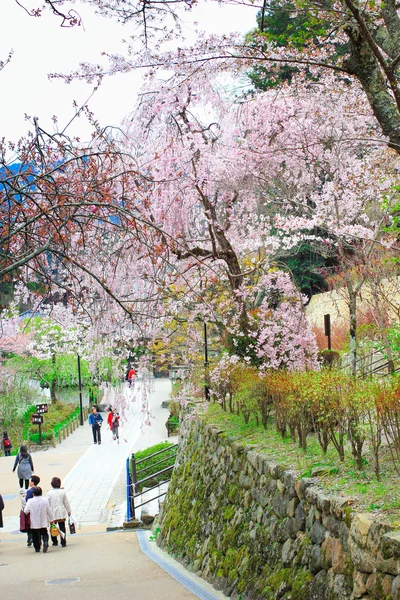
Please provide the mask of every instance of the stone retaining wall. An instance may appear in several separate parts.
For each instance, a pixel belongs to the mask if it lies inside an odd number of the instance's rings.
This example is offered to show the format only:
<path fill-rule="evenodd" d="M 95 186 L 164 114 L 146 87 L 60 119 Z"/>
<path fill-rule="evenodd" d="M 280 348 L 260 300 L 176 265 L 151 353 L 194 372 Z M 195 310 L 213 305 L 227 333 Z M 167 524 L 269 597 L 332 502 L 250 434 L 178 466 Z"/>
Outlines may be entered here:
<path fill-rule="evenodd" d="M 330 495 L 318 486 L 318 479 L 300 478 L 295 471 L 284 470 L 264 454 L 245 447 L 243 442 L 227 438 L 222 432 L 195 420 L 189 425 L 181 440 L 177 463 L 160 518 L 161 532 L 157 543 L 232 599 L 351 600 L 355 598 L 400 600 L 400 533 L 384 525 L 372 522 L 370 515 L 354 514 L 348 498 Z"/>

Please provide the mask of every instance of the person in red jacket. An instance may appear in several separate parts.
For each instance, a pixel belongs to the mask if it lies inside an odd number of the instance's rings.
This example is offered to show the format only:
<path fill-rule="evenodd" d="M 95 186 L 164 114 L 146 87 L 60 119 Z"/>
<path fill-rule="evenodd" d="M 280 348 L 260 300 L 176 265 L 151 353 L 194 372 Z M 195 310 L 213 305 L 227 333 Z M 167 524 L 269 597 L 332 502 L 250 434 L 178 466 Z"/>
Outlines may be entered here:
<path fill-rule="evenodd" d="M 112 432 L 113 438 L 114 440 L 117 439 L 119 444 L 119 425 L 120 417 L 116 409 L 112 409 L 110 406 L 109 413 L 107 418 L 107 422 Z"/>
<path fill-rule="evenodd" d="M 128 372 L 128 377 L 129 387 L 131 387 L 134 380 L 136 376 L 136 370 L 132 367 L 131 367 Z"/>

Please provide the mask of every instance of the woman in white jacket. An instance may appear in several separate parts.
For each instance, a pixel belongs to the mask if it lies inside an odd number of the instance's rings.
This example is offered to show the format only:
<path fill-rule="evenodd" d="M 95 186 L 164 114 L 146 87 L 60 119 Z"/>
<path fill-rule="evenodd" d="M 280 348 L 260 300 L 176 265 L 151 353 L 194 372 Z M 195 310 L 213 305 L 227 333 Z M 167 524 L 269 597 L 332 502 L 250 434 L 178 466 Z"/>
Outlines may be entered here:
<path fill-rule="evenodd" d="M 27 514 L 30 514 L 30 524 L 35 551 L 40 553 L 41 539 L 43 540 L 43 553 L 47 552 L 48 546 L 48 530 L 49 522 L 53 521 L 53 515 L 48 500 L 42 496 L 42 489 L 38 486 L 32 487 L 33 493 L 33 497 L 29 499 L 23 511 Z"/>
<path fill-rule="evenodd" d="M 60 534 L 62 547 L 66 547 L 66 518 L 71 515 L 71 508 L 64 488 L 61 488 L 61 479 L 54 476 L 51 482 L 52 489 L 46 494 L 53 514 L 53 519 L 61 533 Z M 58 537 L 52 537 L 52 545 L 57 546 L 58 544 Z"/>

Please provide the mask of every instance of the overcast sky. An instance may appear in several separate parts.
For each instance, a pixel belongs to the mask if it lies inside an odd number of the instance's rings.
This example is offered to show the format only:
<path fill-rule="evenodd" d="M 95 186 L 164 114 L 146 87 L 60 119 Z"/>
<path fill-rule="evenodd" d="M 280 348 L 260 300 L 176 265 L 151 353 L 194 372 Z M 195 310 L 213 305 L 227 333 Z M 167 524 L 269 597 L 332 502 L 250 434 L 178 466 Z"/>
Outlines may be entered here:
<path fill-rule="evenodd" d="M 59 80 L 48 81 L 48 72 L 69 72 L 75 70 L 81 61 L 98 63 L 101 59 L 101 52 L 123 52 L 124 46 L 120 40 L 129 36 L 129 29 L 112 20 L 95 16 L 88 5 L 79 6 L 79 12 L 83 19 L 84 27 L 60 28 L 57 18 L 47 13 L 40 18 L 29 17 L 13 0 L 0 0 L 6 4 L 2 9 L 2 30 L 0 42 L 0 59 L 4 60 L 10 50 L 14 50 L 13 61 L 0 72 L 1 89 L 0 136 L 13 141 L 25 134 L 30 125 L 26 122 L 24 115 L 36 116 L 44 129 L 53 131 L 52 115 L 57 115 L 60 130 L 66 125 L 74 114 L 72 103 L 75 99 L 80 105 L 86 102 L 92 91 L 91 86 L 83 82 L 75 82 L 68 85 Z M 125 115 L 132 111 L 140 84 L 140 74 L 133 73 L 109 77 L 90 101 L 90 107 L 101 124 L 118 126 Z M 252 8 L 232 5 L 220 6 L 200 0 L 200 8 L 193 13 L 192 21 L 198 21 L 199 28 L 216 34 L 234 31 L 246 32 L 254 27 L 256 11 Z M 87 138 L 90 130 L 84 119 L 79 119 L 69 130 L 70 135 L 78 135 L 83 139 Z M 32 7 L 41 4 L 38 0 L 25 0 L 25 6 Z M 188 20 L 187 33 L 194 29 Z"/>

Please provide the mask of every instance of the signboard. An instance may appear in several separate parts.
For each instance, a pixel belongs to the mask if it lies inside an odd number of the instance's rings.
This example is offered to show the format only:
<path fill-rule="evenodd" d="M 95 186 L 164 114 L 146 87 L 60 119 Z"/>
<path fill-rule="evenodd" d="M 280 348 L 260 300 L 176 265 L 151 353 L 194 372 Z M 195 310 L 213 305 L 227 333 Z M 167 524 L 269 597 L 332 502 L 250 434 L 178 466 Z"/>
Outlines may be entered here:
<path fill-rule="evenodd" d="M 36 411 L 38 415 L 44 414 L 48 412 L 48 404 L 44 403 L 46 404 L 37 404 L 36 407 Z"/>
<path fill-rule="evenodd" d="M 43 424 L 43 416 L 39 414 L 31 414 L 31 420 L 32 424 L 36 424 L 39 425 Z"/>

